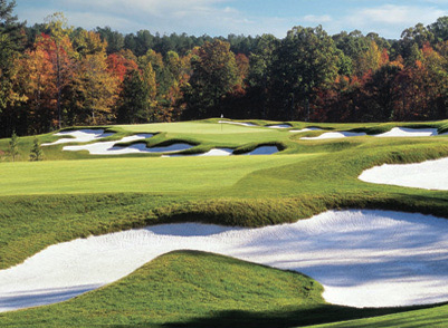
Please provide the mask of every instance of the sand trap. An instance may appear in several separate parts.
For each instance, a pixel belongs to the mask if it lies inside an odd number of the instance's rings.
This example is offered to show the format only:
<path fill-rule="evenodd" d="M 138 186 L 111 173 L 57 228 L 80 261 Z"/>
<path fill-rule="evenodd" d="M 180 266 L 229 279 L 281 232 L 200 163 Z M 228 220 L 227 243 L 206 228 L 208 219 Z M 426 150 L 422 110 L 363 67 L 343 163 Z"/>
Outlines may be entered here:
<path fill-rule="evenodd" d="M 293 127 L 289 124 L 280 124 L 278 125 L 269 125 L 265 126 L 265 127 L 277 129 L 285 129 Z"/>
<path fill-rule="evenodd" d="M 422 137 L 435 136 L 439 135 L 437 129 L 433 128 L 414 129 L 414 128 L 413 128 L 396 127 L 385 133 L 377 135 L 374 136 L 377 137 Z M 446 135 L 446 133 L 444 134 L 440 134 L 442 135 Z"/>
<path fill-rule="evenodd" d="M 301 133 L 313 131 L 320 131 L 324 130 L 320 128 L 310 127 L 311 128 L 306 128 L 299 130 L 291 130 L 288 132 L 293 133 Z"/>
<path fill-rule="evenodd" d="M 56 136 L 70 137 L 68 138 L 62 138 L 52 143 L 45 143 L 40 146 L 48 146 L 67 143 L 73 143 L 90 142 L 99 139 L 111 136 L 115 133 L 104 133 L 104 129 L 81 129 L 83 130 L 64 131 L 54 134 Z"/>
<path fill-rule="evenodd" d="M 220 121 L 217 123 L 222 124 L 228 124 L 244 126 L 255 127 L 259 127 L 258 125 L 251 123 L 231 122 L 233 121 Z"/>
<path fill-rule="evenodd" d="M 303 137 L 300 139 L 305 140 L 314 140 L 333 139 L 344 138 L 349 137 L 353 137 L 366 136 L 366 133 L 362 132 L 363 133 L 347 132 L 328 132 L 316 137 Z"/>
<path fill-rule="evenodd" d="M 229 148 L 215 148 L 205 153 L 195 154 L 181 154 L 171 155 L 161 156 L 164 157 L 185 157 L 194 156 L 199 157 L 218 156 L 231 156 L 234 150 Z"/>
<path fill-rule="evenodd" d="M 242 155 L 271 155 L 279 152 L 278 148 L 275 146 L 260 146 L 262 147 L 258 147 L 252 151 L 247 153 L 241 154 Z"/>
<path fill-rule="evenodd" d="M 382 134 L 374 135 L 374 137 L 425 137 L 443 135 L 448 135 L 448 133 L 438 134 L 438 130 L 433 128 L 416 129 L 412 128 L 395 127 L 389 131 Z M 368 134 L 364 133 L 343 132 L 329 132 L 321 135 L 317 137 L 306 137 L 300 138 L 304 140 L 309 140 L 330 139 L 351 137 L 364 136 Z M 290 132 L 300 133 L 298 132 L 306 132 L 305 130 L 291 131 Z"/>
<path fill-rule="evenodd" d="M 171 251 L 189 249 L 217 253 L 286 270 L 292 270 L 305 273 L 323 284 L 325 288 L 324 297 L 329 303 L 360 307 L 403 306 L 417 304 L 427 304 L 448 301 L 448 220 L 417 214 L 377 211 L 353 211 L 335 212 L 331 211 L 297 223 L 254 229 L 228 228 L 211 225 L 193 224 L 163 225 L 77 240 L 52 246 L 30 258 L 20 265 L 0 272 L 0 311 L 5 311 L 59 302 L 120 279 L 154 258 Z"/>
<path fill-rule="evenodd" d="M 381 166 L 374 167 L 363 172 L 359 177 L 360 180 L 371 183 L 393 185 L 426 189 L 439 190 L 448 190 L 448 157 L 436 160 L 428 161 L 421 163 L 413 164 L 393 165 L 385 164 Z"/>
<path fill-rule="evenodd" d="M 64 146 L 63 149 L 65 151 L 79 151 L 86 150 L 92 155 L 118 155 L 125 154 L 138 153 L 143 152 L 146 147 L 146 144 L 139 144 L 133 145 L 126 147 L 122 147 L 114 146 L 118 143 L 123 143 L 130 142 L 147 139 L 152 137 L 152 134 L 136 134 L 138 135 L 128 136 L 121 139 L 122 140 L 107 142 L 102 142 L 91 144 L 75 146 Z"/>

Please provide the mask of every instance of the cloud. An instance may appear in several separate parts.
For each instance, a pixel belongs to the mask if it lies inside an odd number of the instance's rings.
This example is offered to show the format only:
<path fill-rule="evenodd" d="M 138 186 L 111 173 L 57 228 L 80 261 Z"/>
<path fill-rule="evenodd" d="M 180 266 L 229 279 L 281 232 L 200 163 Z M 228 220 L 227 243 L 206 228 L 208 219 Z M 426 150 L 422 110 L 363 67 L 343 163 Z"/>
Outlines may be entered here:
<path fill-rule="evenodd" d="M 439 17 L 447 15 L 448 11 L 440 9 L 436 7 L 430 7 L 398 5 L 392 5 L 388 4 L 377 7 L 365 8 L 355 10 L 349 15 L 343 18 L 347 24 L 361 30 L 365 30 L 369 29 L 376 32 L 385 37 L 398 38 L 404 29 L 414 26 L 418 23 L 422 23 L 426 25 L 436 21 Z"/>
<path fill-rule="evenodd" d="M 305 22 L 310 23 L 315 23 L 319 24 L 329 22 L 333 20 L 331 16 L 329 15 L 324 15 L 320 16 L 316 15 L 308 15 L 303 18 L 304 23 Z"/>

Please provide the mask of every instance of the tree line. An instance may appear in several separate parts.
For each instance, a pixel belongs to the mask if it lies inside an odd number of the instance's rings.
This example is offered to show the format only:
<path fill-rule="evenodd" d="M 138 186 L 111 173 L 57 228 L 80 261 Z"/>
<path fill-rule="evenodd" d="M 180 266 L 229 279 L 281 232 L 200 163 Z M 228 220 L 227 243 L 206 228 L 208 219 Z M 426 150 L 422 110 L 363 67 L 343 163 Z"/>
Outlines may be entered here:
<path fill-rule="evenodd" d="M 66 126 L 98 125 L 120 123 L 165 122 L 223 116 L 237 119 L 256 118 L 260 119 L 347 122 L 434 120 L 448 118 L 448 17 L 442 17 L 428 27 L 420 24 L 405 30 L 399 40 L 388 40 L 374 33 L 363 35 L 359 30 L 330 35 L 319 26 L 314 28 L 297 26 L 291 29 L 283 40 L 267 33 L 256 37 L 237 35 L 215 38 L 206 35 L 197 37 L 184 34 L 154 35 L 145 30 L 125 35 L 108 27 L 88 31 L 84 29 L 71 27 L 62 13 L 56 13 L 46 18 L 45 22 L 30 27 L 20 21 L 13 13 L 15 1 L 0 0 L 0 137 L 10 136 L 15 131 L 18 135 L 40 134 Z"/>

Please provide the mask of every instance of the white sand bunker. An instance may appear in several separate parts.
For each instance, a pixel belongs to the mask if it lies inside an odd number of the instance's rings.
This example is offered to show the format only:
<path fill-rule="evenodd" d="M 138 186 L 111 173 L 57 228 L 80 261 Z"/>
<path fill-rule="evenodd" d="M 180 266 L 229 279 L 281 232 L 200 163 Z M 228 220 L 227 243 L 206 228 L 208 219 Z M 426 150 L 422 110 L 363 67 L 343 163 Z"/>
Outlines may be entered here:
<path fill-rule="evenodd" d="M 151 138 L 154 134 L 136 134 L 138 135 L 128 136 L 121 139 L 122 140 L 107 142 L 102 142 L 91 144 L 75 146 L 64 146 L 63 149 L 65 151 L 79 151 L 86 150 L 92 155 L 119 155 L 124 154 L 139 153 L 144 151 L 146 147 L 146 144 L 137 144 L 126 147 L 115 146 L 116 144 L 121 143 L 131 142 Z"/>
<path fill-rule="evenodd" d="M 234 150 L 230 148 L 214 148 L 209 151 L 205 153 L 193 154 L 181 154 L 171 155 L 161 156 L 164 157 L 184 157 L 193 156 L 200 157 L 219 156 L 231 156 Z"/>
<path fill-rule="evenodd" d="M 385 164 L 381 166 L 374 167 L 363 172 L 359 177 L 360 180 L 371 183 L 393 185 L 426 189 L 439 190 L 448 190 L 448 158 L 441 159 L 428 161 L 422 163 L 393 165 Z"/>
<path fill-rule="evenodd" d="M 417 214 L 377 211 L 353 211 L 335 212 L 331 211 L 297 223 L 254 229 L 232 228 L 198 224 L 183 224 L 163 225 L 77 240 L 52 246 L 30 258 L 20 265 L 0 272 L 0 311 L 5 311 L 59 302 L 120 279 L 154 258 L 171 251 L 187 249 L 217 253 L 286 270 L 292 270 L 305 273 L 323 284 L 325 288 L 324 297 L 329 303 L 360 307 L 379 307 L 437 303 L 448 301 L 448 220 Z"/>
<path fill-rule="evenodd" d="M 288 132 L 293 133 L 301 133 L 313 131 L 321 131 L 324 129 L 313 127 L 309 127 L 311 128 L 306 128 L 299 130 L 291 130 Z"/>
<path fill-rule="evenodd" d="M 328 133 L 323 133 L 322 135 L 315 137 L 303 137 L 300 139 L 305 140 L 315 140 L 330 139 L 334 139 L 352 137 L 366 136 L 366 133 L 362 132 L 363 133 L 349 132 L 326 132 Z"/>
<path fill-rule="evenodd" d="M 228 124 L 244 126 L 255 127 L 259 127 L 258 125 L 251 123 L 236 122 L 228 121 L 220 121 L 217 123 L 222 124 Z"/>
<path fill-rule="evenodd" d="M 426 137 L 442 135 L 447 135 L 448 133 L 439 134 L 437 129 L 433 128 L 424 128 L 420 129 L 399 127 L 396 127 L 385 133 L 374 135 L 374 137 Z M 316 137 L 304 137 L 300 139 L 305 140 L 309 140 L 330 139 L 351 137 L 366 136 L 366 133 L 344 132 L 328 132 Z M 304 132 L 306 131 L 300 130 L 296 132 Z"/>
<path fill-rule="evenodd" d="M 54 134 L 56 136 L 70 137 L 68 138 L 62 138 L 52 143 L 45 143 L 41 146 L 48 146 L 67 143 L 74 143 L 89 142 L 103 138 L 105 138 L 113 135 L 115 133 L 104 133 L 104 129 L 84 129 L 80 130 L 64 131 Z"/>
<path fill-rule="evenodd" d="M 408 128 L 400 127 L 396 127 L 385 133 L 374 136 L 377 137 L 422 137 L 437 136 L 439 134 L 437 129 L 433 128 L 424 128 L 420 129 Z M 446 133 L 442 134 L 439 135 L 442 135 L 446 135 Z"/>
<path fill-rule="evenodd" d="M 289 124 L 278 124 L 276 125 L 267 125 L 266 127 L 270 128 L 279 129 L 285 129 L 293 127 Z"/>

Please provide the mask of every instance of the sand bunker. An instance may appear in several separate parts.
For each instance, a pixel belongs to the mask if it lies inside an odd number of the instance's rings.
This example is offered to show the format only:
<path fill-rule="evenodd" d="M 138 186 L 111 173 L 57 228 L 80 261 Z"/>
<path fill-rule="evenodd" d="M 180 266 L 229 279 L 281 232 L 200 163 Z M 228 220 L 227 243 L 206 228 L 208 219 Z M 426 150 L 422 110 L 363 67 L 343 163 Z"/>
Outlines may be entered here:
<path fill-rule="evenodd" d="M 241 154 L 242 155 L 271 155 L 279 152 L 278 148 L 275 146 L 260 146 L 262 147 L 258 147 L 252 151 L 247 153 Z"/>
<path fill-rule="evenodd" d="M 79 151 L 86 150 L 92 155 L 116 155 L 136 153 L 144 152 L 146 148 L 146 144 L 137 144 L 125 147 L 114 146 L 118 143 L 123 143 L 130 142 L 147 139 L 152 137 L 152 134 L 136 134 L 138 135 L 128 136 L 121 139 L 122 140 L 107 142 L 102 142 L 91 144 L 75 146 L 64 146 L 63 149 L 65 151 Z"/>
<path fill-rule="evenodd" d="M 293 133 L 301 133 L 313 131 L 320 131 L 324 130 L 320 128 L 310 127 L 311 128 L 306 128 L 299 130 L 291 130 L 288 132 Z"/>
<path fill-rule="evenodd" d="M 89 145 L 75 146 L 65 146 L 62 150 L 69 151 L 76 151 L 87 150 L 93 155 L 117 155 L 139 153 L 167 153 L 178 152 L 193 148 L 194 146 L 187 144 L 183 144 L 181 143 L 163 147 L 156 147 L 148 148 L 145 143 L 136 143 L 126 147 L 112 146 L 117 142 L 105 145 L 101 143 Z"/>
<path fill-rule="evenodd" d="M 264 127 L 279 129 L 285 129 L 293 127 L 289 124 L 279 124 L 277 125 L 268 125 Z"/>
<path fill-rule="evenodd" d="M 231 156 L 234 150 L 230 148 L 215 148 L 205 153 L 195 154 L 181 154 L 171 155 L 161 156 L 164 157 L 183 157 L 194 156 L 199 157 L 218 156 Z"/>
<path fill-rule="evenodd" d="M 300 139 L 305 140 L 315 140 L 330 139 L 334 139 L 350 137 L 355 137 L 364 136 L 367 134 L 365 133 L 345 132 L 328 132 L 316 137 L 303 137 Z"/>
<path fill-rule="evenodd" d="M 425 137 L 443 135 L 447 135 L 448 133 L 439 134 L 437 129 L 431 128 L 418 129 L 410 128 L 399 127 L 395 127 L 388 132 L 372 136 L 377 137 Z M 305 140 L 311 140 L 330 139 L 351 137 L 364 136 L 368 134 L 364 133 L 344 132 L 328 132 L 316 137 L 304 137 L 300 139 Z M 300 130 L 297 132 L 304 132 L 306 131 Z"/>
<path fill-rule="evenodd" d="M 363 172 L 359 177 L 360 180 L 371 183 L 393 185 L 426 189 L 439 190 L 448 190 L 448 158 L 442 158 L 444 159 L 433 160 L 415 164 L 393 165 L 386 164 L 381 166 L 374 167 Z"/>
<path fill-rule="evenodd" d="M 377 211 L 351 211 L 335 212 L 331 211 L 297 223 L 254 229 L 234 228 L 197 224 L 183 224 L 163 225 L 77 240 L 52 246 L 28 259 L 22 264 L 0 272 L 0 311 L 5 311 L 59 302 L 120 279 L 154 258 L 171 251 L 187 249 L 217 253 L 286 270 L 292 270 L 305 273 L 323 284 L 325 288 L 324 297 L 329 303 L 360 307 L 379 307 L 437 303 L 448 301 L 448 220 L 417 214 Z"/>
<path fill-rule="evenodd" d="M 54 134 L 56 136 L 70 137 L 68 138 L 62 138 L 52 143 L 45 143 L 40 146 L 48 146 L 67 143 L 80 143 L 89 142 L 103 138 L 108 137 L 113 135 L 115 133 L 104 133 L 104 129 L 81 129 L 83 130 L 64 131 Z"/>
<path fill-rule="evenodd" d="M 435 136 L 439 135 L 437 129 L 433 128 L 416 129 L 410 128 L 398 127 L 396 127 L 385 133 L 377 135 L 374 136 L 377 137 L 422 137 Z M 445 135 L 446 133 L 445 134 L 441 134 L 441 135 Z"/>
<path fill-rule="evenodd" d="M 231 122 L 233 121 L 220 121 L 217 123 L 222 124 L 228 124 L 244 126 L 255 127 L 259 127 L 258 125 L 251 123 Z"/>

